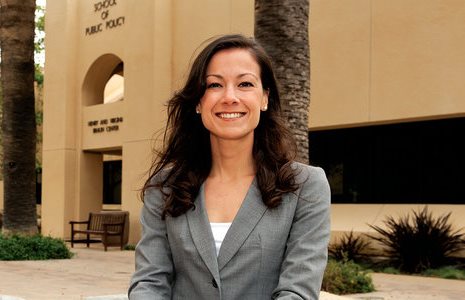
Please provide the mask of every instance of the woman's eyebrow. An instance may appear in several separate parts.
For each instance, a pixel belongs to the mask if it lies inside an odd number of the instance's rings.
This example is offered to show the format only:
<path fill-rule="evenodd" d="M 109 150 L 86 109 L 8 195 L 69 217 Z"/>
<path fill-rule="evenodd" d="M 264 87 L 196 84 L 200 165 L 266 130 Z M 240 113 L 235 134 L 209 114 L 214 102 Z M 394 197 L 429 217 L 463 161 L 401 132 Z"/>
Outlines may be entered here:
<path fill-rule="evenodd" d="M 237 76 L 237 78 L 240 78 L 248 75 L 252 76 L 257 79 L 259 79 L 258 76 L 253 73 L 249 72 L 245 72 L 247 73 L 242 73 Z M 223 76 L 218 74 L 207 74 L 206 77 L 207 78 L 211 76 L 211 77 L 215 77 L 221 79 L 223 79 Z"/>
<path fill-rule="evenodd" d="M 247 75 L 251 75 L 253 77 L 258 80 L 259 79 L 258 76 L 253 73 L 249 72 L 245 72 L 247 73 L 242 73 L 238 75 L 238 78 L 243 77 Z"/>
<path fill-rule="evenodd" d="M 220 79 L 224 79 L 222 78 L 224 77 L 218 74 L 207 74 L 206 77 L 207 78 L 211 76 L 211 77 L 215 77 Z"/>

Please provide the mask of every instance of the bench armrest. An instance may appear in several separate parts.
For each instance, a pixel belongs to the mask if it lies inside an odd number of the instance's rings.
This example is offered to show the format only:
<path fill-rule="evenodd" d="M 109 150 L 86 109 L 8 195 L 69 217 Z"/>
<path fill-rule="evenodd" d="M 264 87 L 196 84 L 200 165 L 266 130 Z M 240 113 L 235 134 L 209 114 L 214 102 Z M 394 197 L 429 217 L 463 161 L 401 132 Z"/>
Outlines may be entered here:
<path fill-rule="evenodd" d="M 69 221 L 69 224 L 73 225 L 74 224 L 87 224 L 90 222 L 88 221 Z"/>
<path fill-rule="evenodd" d="M 75 226 L 75 225 L 80 224 L 89 224 L 89 221 L 70 221 L 69 223 L 71 226 L 71 235 L 74 236 Z"/>

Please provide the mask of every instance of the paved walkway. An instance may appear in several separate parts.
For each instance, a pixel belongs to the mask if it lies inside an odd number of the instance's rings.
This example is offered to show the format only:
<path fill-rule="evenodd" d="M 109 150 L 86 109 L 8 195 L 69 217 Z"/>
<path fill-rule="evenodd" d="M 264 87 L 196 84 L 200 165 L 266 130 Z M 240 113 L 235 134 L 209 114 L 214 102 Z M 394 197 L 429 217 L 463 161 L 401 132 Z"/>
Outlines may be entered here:
<path fill-rule="evenodd" d="M 0 300 L 20 299 L 33 300 L 51 299 L 88 300 L 108 299 L 119 300 L 127 299 L 126 295 L 129 279 L 134 269 L 134 251 L 121 251 L 117 248 L 111 248 L 106 252 L 98 245 L 92 245 L 89 250 L 82 245 L 78 245 L 72 250 L 75 254 L 75 258 L 67 260 L 32 261 L 14 261 L 10 262 L 0 261 L 0 296 Z M 440 299 L 448 300 L 465 299 L 465 282 L 461 281 L 407 276 L 380 274 L 373 274 L 374 283 L 378 291 L 374 293 L 354 295 L 343 297 L 322 293 L 320 300 L 364 299 L 375 300 L 421 300 Z M 8 298 L 2 295 L 14 296 L 18 298 Z"/>
<path fill-rule="evenodd" d="M 79 245 L 72 249 L 75 254 L 74 259 L 39 261 L 0 261 L 0 295 L 8 295 L 20 297 L 27 300 L 84 299 L 88 296 L 93 296 L 119 294 L 126 294 L 129 279 L 134 269 L 134 251 L 121 251 L 117 248 L 109 248 L 109 252 L 104 252 L 102 248 L 93 244 L 89 250 L 85 246 Z"/>

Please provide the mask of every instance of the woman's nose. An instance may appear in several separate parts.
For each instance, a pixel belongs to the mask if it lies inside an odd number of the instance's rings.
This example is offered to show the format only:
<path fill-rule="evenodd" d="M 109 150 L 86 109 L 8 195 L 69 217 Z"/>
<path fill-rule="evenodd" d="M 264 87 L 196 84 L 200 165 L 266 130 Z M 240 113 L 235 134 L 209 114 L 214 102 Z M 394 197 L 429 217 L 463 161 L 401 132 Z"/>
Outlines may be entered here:
<path fill-rule="evenodd" d="M 228 103 L 235 103 L 239 101 L 239 100 L 237 96 L 237 92 L 234 86 L 227 86 L 225 89 L 225 91 L 223 97 L 223 102 Z"/>

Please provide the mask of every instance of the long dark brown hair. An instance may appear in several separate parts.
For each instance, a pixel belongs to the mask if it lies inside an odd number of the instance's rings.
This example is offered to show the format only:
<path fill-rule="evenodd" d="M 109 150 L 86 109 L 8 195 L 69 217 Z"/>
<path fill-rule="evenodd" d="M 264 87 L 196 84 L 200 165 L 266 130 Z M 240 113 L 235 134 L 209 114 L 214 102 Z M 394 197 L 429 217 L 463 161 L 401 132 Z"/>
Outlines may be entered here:
<path fill-rule="evenodd" d="M 260 76 L 264 90 L 268 91 L 268 110 L 261 112 L 259 124 L 254 132 L 253 156 L 255 162 L 257 183 L 261 193 L 263 202 L 270 208 L 280 205 L 282 195 L 296 190 L 295 171 L 290 164 L 295 157 L 295 143 L 281 116 L 281 107 L 278 89 L 270 59 L 262 47 L 252 38 L 248 38 L 241 35 L 224 35 L 210 42 L 199 54 L 193 63 L 185 86 L 174 94 L 167 104 L 168 119 L 163 138 L 163 149 L 157 152 L 154 162 L 149 172 L 150 176 L 143 186 L 142 195 L 149 187 L 155 187 L 161 190 L 165 199 L 162 219 L 168 214 L 173 217 L 180 216 L 195 206 L 194 201 L 198 194 L 200 187 L 208 176 L 212 165 L 212 158 L 210 144 L 210 133 L 203 125 L 200 117 L 196 112 L 196 108 L 206 89 L 206 72 L 209 62 L 216 53 L 222 50 L 234 48 L 245 49 L 251 53 L 260 67 Z"/>

